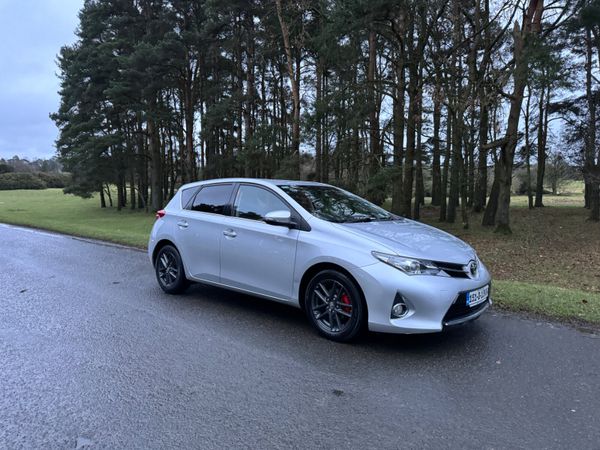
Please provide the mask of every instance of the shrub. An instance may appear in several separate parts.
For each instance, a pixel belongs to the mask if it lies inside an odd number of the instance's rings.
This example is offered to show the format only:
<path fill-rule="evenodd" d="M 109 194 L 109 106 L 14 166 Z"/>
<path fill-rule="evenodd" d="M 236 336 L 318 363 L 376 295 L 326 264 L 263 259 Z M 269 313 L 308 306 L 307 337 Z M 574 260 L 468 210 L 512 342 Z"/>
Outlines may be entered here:
<path fill-rule="evenodd" d="M 0 163 L 0 174 L 14 172 L 14 167 L 4 163 Z"/>
<path fill-rule="evenodd" d="M 48 188 L 64 188 L 69 182 L 71 178 L 70 174 L 66 173 L 52 173 L 38 172 L 34 174 L 36 175 L 45 183 Z"/>
<path fill-rule="evenodd" d="M 34 173 L 14 172 L 10 173 L 0 174 L 0 190 L 32 189 L 45 189 L 47 186 L 43 180 Z"/>

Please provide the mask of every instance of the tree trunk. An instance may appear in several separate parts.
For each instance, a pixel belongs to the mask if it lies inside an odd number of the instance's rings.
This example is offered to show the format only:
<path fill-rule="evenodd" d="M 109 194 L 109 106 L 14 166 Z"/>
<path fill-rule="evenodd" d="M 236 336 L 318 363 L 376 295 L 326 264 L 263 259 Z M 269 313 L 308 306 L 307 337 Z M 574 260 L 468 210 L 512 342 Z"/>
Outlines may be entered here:
<path fill-rule="evenodd" d="M 375 31 L 371 30 L 368 36 L 368 45 L 369 53 L 367 77 L 367 84 L 369 107 L 369 161 L 368 165 L 369 169 L 369 176 L 374 177 L 383 165 L 380 147 L 379 113 L 378 96 L 375 87 L 376 77 L 377 44 Z M 380 204 L 385 200 L 379 192 L 372 192 L 369 199 L 374 202 Z"/>
<path fill-rule="evenodd" d="M 526 158 L 526 164 L 527 184 L 528 209 L 533 209 L 534 207 L 533 195 L 532 191 L 531 172 L 530 153 L 530 149 L 528 145 L 526 145 L 526 149 L 527 153 Z"/>
<path fill-rule="evenodd" d="M 326 109 L 323 113 L 322 122 L 322 137 L 321 135 L 322 142 L 321 146 L 322 162 L 322 181 L 326 184 L 329 180 L 329 153 L 330 148 L 329 143 L 327 137 L 329 132 L 328 125 L 328 113 Z M 323 94 L 321 95 L 327 96 L 328 88 L 327 76 L 324 72 L 322 77 L 323 89 Z"/>
<path fill-rule="evenodd" d="M 495 218 L 497 210 L 498 205 L 499 193 L 499 183 L 496 173 L 494 179 L 491 189 L 490 194 L 484 213 L 482 220 L 482 226 L 486 226 L 490 227 L 495 225 Z"/>
<path fill-rule="evenodd" d="M 546 163 L 546 123 L 547 111 L 544 107 L 545 102 L 544 97 L 544 89 L 542 88 L 539 101 L 538 115 L 539 113 L 537 140 L 538 140 L 537 151 L 537 175 L 536 184 L 535 207 L 543 207 L 543 201 L 544 179 Z M 549 91 L 547 94 L 549 98 Z"/>
<path fill-rule="evenodd" d="M 478 164 L 477 176 L 475 188 L 473 211 L 476 212 L 480 212 L 485 208 L 487 197 L 487 185 L 488 181 L 487 172 L 488 171 L 487 164 L 488 152 L 485 146 L 487 144 L 487 140 L 489 116 L 488 107 L 484 102 L 481 106 L 480 120 L 479 125 L 479 141 Z"/>
<path fill-rule="evenodd" d="M 596 182 L 591 184 L 590 195 L 590 211 L 589 220 L 597 222 L 600 221 L 600 183 Z"/>
<path fill-rule="evenodd" d="M 588 196 L 588 202 L 590 210 L 589 220 L 594 221 L 600 221 L 600 159 L 596 162 L 596 106 L 593 90 L 593 81 L 592 66 L 593 62 L 592 49 L 592 40 L 591 31 L 587 28 L 586 33 L 586 94 L 589 112 L 588 133 L 586 142 L 586 146 L 584 168 L 584 176 L 586 183 L 586 193 Z"/>
<path fill-rule="evenodd" d="M 415 183 L 415 198 L 413 214 L 413 218 L 416 220 L 420 220 L 420 207 L 424 202 L 424 186 L 422 164 L 423 160 L 422 149 L 422 140 L 421 136 L 422 128 L 422 90 L 421 86 L 418 90 L 417 99 L 416 138 L 415 158 L 416 162 Z M 422 79 L 422 67 L 419 71 L 419 80 Z"/>
<path fill-rule="evenodd" d="M 466 173 L 466 168 L 463 157 L 462 158 L 462 151 L 459 157 L 460 179 L 462 180 L 461 187 L 461 214 L 463 229 L 468 229 L 469 227 L 468 198 L 467 195 L 469 191 L 469 178 Z"/>
<path fill-rule="evenodd" d="M 591 185 L 589 182 L 585 182 L 584 187 L 584 208 L 586 209 L 590 209 L 591 205 Z"/>
<path fill-rule="evenodd" d="M 181 177 L 182 183 L 186 183 L 194 181 L 194 164 L 195 160 L 194 143 L 194 123 L 195 101 L 193 93 L 193 73 L 187 52 L 185 56 L 186 63 L 180 78 L 181 104 L 185 129 L 185 143 L 181 147 L 180 151 L 181 167 Z"/>
<path fill-rule="evenodd" d="M 489 0 L 484 0 L 484 6 L 482 11 L 480 27 L 484 29 L 483 34 L 483 44 L 484 52 L 479 71 L 482 76 L 480 77 L 477 92 L 480 107 L 479 126 L 479 146 L 477 174 L 473 204 L 473 212 L 481 212 L 485 208 L 487 197 L 488 171 L 487 163 L 488 157 L 488 151 L 486 147 L 488 142 L 489 112 L 489 101 L 486 94 L 486 88 L 483 77 L 491 63 L 490 29 L 489 16 Z M 481 6 L 480 1 L 476 8 L 479 10 Z"/>
<path fill-rule="evenodd" d="M 323 182 L 322 147 L 322 124 L 321 113 L 322 91 L 323 65 L 321 56 L 318 56 L 316 63 L 316 77 L 315 81 L 316 85 L 315 114 L 315 171 L 316 181 Z"/>
<path fill-rule="evenodd" d="M 452 123 L 450 119 L 449 109 L 447 114 L 446 133 L 446 146 L 442 174 L 441 194 L 440 201 L 440 214 L 439 218 L 440 222 L 446 221 L 447 217 L 447 192 L 449 173 L 449 167 L 451 156 L 451 143 Z"/>
<path fill-rule="evenodd" d="M 452 119 L 452 135 L 450 138 L 452 142 L 452 162 L 450 170 L 450 189 L 447 210 L 446 222 L 454 223 L 456 219 L 456 209 L 459 203 L 460 187 L 460 171 L 462 156 L 462 148 L 461 144 L 462 140 L 462 134 L 461 136 L 462 127 L 456 111 L 451 111 L 451 115 L 448 116 L 448 120 Z"/>
<path fill-rule="evenodd" d="M 243 111 L 244 121 L 244 147 L 246 155 L 246 161 L 244 169 L 246 176 L 260 176 L 257 172 L 256 161 L 254 157 L 255 143 L 253 142 L 254 130 L 254 124 L 255 98 L 256 94 L 255 89 L 255 48 L 253 15 L 246 12 L 245 27 L 248 35 L 247 42 L 246 93 Z"/>
<path fill-rule="evenodd" d="M 466 149 L 465 155 L 466 163 L 463 168 L 464 175 L 466 179 L 464 180 L 466 189 L 467 202 L 466 204 L 469 208 L 473 207 L 475 187 L 475 166 L 474 162 L 475 144 L 475 119 L 473 116 L 469 125 L 468 142 L 465 143 Z M 474 98 L 471 102 L 471 110 L 474 110 Z"/>
<path fill-rule="evenodd" d="M 518 130 L 520 114 L 524 91 L 527 82 L 528 64 L 525 46 L 529 35 L 535 32 L 539 33 L 541 25 L 541 18 L 543 11 L 543 0 L 530 0 L 524 16 L 522 29 L 516 21 L 513 29 L 514 45 L 514 55 L 515 65 L 513 77 L 513 87 L 504 142 L 500 150 L 498 177 L 499 186 L 498 201 L 498 208 L 496 214 L 496 232 L 511 234 L 510 221 L 510 206 L 513 162 L 518 139 Z"/>
<path fill-rule="evenodd" d="M 531 174 L 531 165 L 530 161 L 531 157 L 531 146 L 529 134 L 530 122 L 530 113 L 531 93 L 531 89 L 532 88 L 528 87 L 528 94 L 526 104 L 524 117 L 525 145 L 524 149 L 525 151 L 527 182 L 526 192 L 528 199 L 528 208 L 533 210 L 534 206 L 532 191 Z"/>
<path fill-rule="evenodd" d="M 405 157 L 404 170 L 403 200 L 401 213 L 407 217 L 411 217 L 411 210 L 413 193 L 414 171 L 415 147 L 415 129 L 417 110 L 417 98 L 418 94 L 417 85 L 417 71 L 413 63 L 409 70 L 409 79 L 408 88 L 409 102 L 407 122 L 407 141 Z"/>
<path fill-rule="evenodd" d="M 107 183 L 105 187 L 105 191 L 108 197 L 109 201 L 109 205 L 112 209 L 113 205 L 113 202 L 110 187 L 111 186 Z"/>
<path fill-rule="evenodd" d="M 433 95 L 433 124 L 432 175 L 431 205 L 439 206 L 441 202 L 441 176 L 440 155 L 441 151 L 440 146 L 440 132 L 441 110 L 441 86 L 438 78 L 436 75 L 436 82 Z"/>
<path fill-rule="evenodd" d="M 149 152 L 151 159 L 151 178 L 150 182 L 151 188 L 151 207 L 154 211 L 162 209 L 163 205 L 163 192 L 162 188 L 163 176 L 163 156 L 160 148 L 158 132 L 153 117 L 148 117 L 147 126 Z"/>
<path fill-rule="evenodd" d="M 117 178 L 117 210 L 120 212 L 123 206 L 123 191 L 122 180 L 122 176 L 119 174 Z"/>
<path fill-rule="evenodd" d="M 405 69 L 402 48 L 399 52 L 399 61 L 397 61 L 396 72 L 397 83 L 396 84 L 396 94 L 394 98 L 393 109 L 393 134 L 394 140 L 393 144 L 394 166 L 392 182 L 392 212 L 396 214 L 402 214 L 403 210 L 403 175 L 404 143 L 404 138 L 405 120 L 404 116 L 405 100 Z"/>
<path fill-rule="evenodd" d="M 499 168 L 497 173 L 498 177 L 498 201 L 496 213 L 496 232 L 508 234 L 512 232 L 510 228 L 509 208 L 510 206 L 512 179 L 512 163 L 514 155 L 514 150 L 505 149 L 499 160 Z M 516 147 L 516 143 L 510 145 L 510 147 Z"/>
<path fill-rule="evenodd" d="M 130 178 L 129 182 L 130 188 L 130 208 L 133 210 L 137 209 L 137 198 L 135 184 L 135 176 L 133 168 L 133 166 L 131 166 L 130 171 Z"/>
<path fill-rule="evenodd" d="M 275 0 L 278 19 L 280 24 L 283 39 L 288 75 L 290 80 L 292 93 L 292 139 L 291 154 L 294 167 L 294 171 L 296 178 L 300 179 L 300 94 L 299 90 L 300 76 L 300 66 L 299 61 L 296 61 L 296 67 L 294 70 L 294 61 L 290 39 L 289 28 L 283 17 L 282 5 L 281 0 Z"/>
<path fill-rule="evenodd" d="M 136 115 L 136 135 L 137 159 L 138 189 L 137 188 L 138 196 L 138 206 L 140 209 L 147 208 L 147 174 L 148 176 L 147 163 L 148 160 L 146 151 L 147 151 L 145 143 L 146 139 L 144 134 L 142 116 L 139 111 Z"/>

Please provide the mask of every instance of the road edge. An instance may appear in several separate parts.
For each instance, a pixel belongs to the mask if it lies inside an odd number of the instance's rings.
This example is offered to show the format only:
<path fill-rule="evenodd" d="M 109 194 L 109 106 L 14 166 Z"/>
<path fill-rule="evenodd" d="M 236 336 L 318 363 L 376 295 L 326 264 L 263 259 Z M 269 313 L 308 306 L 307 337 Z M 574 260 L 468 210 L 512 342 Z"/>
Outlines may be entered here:
<path fill-rule="evenodd" d="M 91 238 L 87 236 L 76 234 L 61 232 L 47 228 L 1 222 L 0 223 L 0 227 L 20 229 L 26 231 L 49 235 L 62 237 L 92 244 L 116 248 L 119 248 L 141 252 L 147 252 L 147 247 L 141 247 L 114 241 Z"/>

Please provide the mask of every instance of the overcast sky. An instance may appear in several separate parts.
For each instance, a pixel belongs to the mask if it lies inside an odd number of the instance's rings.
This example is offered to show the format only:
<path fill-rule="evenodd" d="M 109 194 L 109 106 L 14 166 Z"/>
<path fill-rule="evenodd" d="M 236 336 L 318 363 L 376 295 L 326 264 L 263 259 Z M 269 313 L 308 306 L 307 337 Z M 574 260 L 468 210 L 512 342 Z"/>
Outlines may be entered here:
<path fill-rule="evenodd" d="M 55 154 L 54 143 L 57 136 L 57 130 L 54 124 L 49 118 L 49 113 L 56 111 L 59 103 L 56 58 L 61 46 L 75 42 L 74 32 L 78 24 L 77 15 L 83 4 L 83 0 L 0 0 L 0 158 L 9 158 L 16 155 L 30 159 L 51 157 Z"/>

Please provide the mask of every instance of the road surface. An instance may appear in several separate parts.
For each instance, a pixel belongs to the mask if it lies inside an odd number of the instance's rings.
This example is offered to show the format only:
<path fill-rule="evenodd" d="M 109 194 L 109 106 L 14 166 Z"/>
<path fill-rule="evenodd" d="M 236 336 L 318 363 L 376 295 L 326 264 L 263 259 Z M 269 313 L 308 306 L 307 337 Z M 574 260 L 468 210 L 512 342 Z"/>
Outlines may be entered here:
<path fill-rule="evenodd" d="M 198 284 L 178 298 L 160 292 L 145 252 L 0 224 L 0 448 L 284 448 L 557 448 L 600 449 L 600 338 L 594 333 L 490 311 L 471 325 L 442 334 L 423 336 L 368 335 L 355 345 L 339 344 L 320 339 L 312 330 L 298 309 Z"/>

